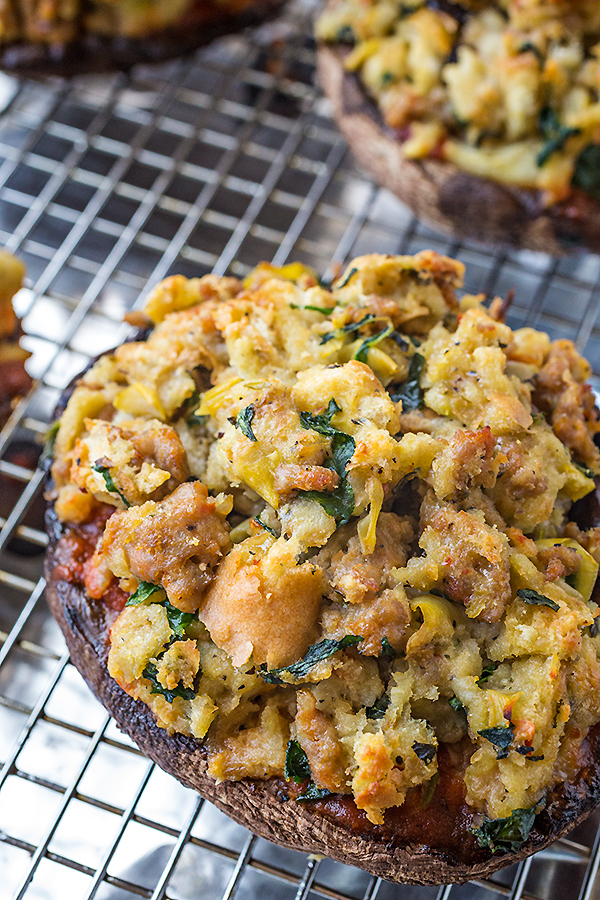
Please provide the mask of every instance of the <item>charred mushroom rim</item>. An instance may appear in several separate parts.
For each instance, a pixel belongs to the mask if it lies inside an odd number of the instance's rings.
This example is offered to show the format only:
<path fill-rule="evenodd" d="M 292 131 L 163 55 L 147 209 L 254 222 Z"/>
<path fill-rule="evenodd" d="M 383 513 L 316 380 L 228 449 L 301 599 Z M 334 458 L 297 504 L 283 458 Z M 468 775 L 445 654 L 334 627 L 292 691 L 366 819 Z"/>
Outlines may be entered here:
<path fill-rule="evenodd" d="M 100 358 L 75 384 L 55 434 L 50 499 L 49 596 L 80 669 L 120 722 L 151 756 L 261 833 L 297 847 L 333 854 L 390 878 L 428 882 L 459 880 L 494 869 L 542 845 L 574 824 L 599 798 L 593 764 L 600 711 L 600 647 L 593 594 L 600 556 L 600 527 L 581 531 L 570 515 L 572 505 L 594 491 L 600 460 L 594 438 L 600 424 L 588 378 L 591 368 L 568 341 L 503 324 L 499 299 L 485 309 L 479 296 L 457 297 L 464 266 L 426 250 L 413 257 L 369 255 L 354 260 L 329 291 L 303 265 L 257 266 L 246 279 L 173 276 L 156 287 L 145 306 L 150 335 Z"/>
<path fill-rule="evenodd" d="M 316 24 L 316 33 L 323 46 L 321 73 L 326 91 L 333 97 L 337 117 L 352 143 L 360 116 L 356 84 L 378 112 L 379 125 L 371 121 L 371 144 L 386 137 L 387 146 L 354 147 L 361 160 L 381 177 L 391 170 L 392 186 L 423 215 L 439 219 L 438 224 L 493 239 L 502 239 L 552 252 L 577 242 L 600 248 L 600 233 L 593 223 L 600 213 L 600 8 L 595 0 L 500 0 L 491 3 L 480 0 L 330 0 Z M 437 210 L 429 209 L 412 184 L 420 171 L 421 190 L 437 190 Z M 464 217 L 466 187 L 474 195 L 468 205 L 472 214 Z M 362 132 L 369 128 L 369 113 L 362 115 Z M 393 167 L 401 168 L 394 183 Z"/>
<path fill-rule="evenodd" d="M 64 74 L 125 68 L 141 62 L 153 62 L 185 53 L 221 35 L 256 23 L 272 14 L 281 4 L 283 0 L 50 0 L 7 0 L 0 7 L 0 67 L 25 74 L 54 72 Z"/>

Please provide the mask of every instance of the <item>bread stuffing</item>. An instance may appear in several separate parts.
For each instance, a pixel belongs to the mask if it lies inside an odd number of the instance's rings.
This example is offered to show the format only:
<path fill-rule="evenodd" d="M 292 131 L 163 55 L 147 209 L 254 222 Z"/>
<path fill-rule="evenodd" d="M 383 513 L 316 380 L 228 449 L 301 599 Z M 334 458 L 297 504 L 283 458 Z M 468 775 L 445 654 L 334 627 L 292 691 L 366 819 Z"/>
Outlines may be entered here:
<path fill-rule="evenodd" d="M 418 810 L 455 810 L 458 839 L 488 857 L 520 849 L 557 785 L 578 781 L 600 714 L 600 667 L 595 586 L 600 558 L 600 528 L 588 528 L 576 511 L 594 494 L 600 459 L 595 441 L 600 418 L 588 380 L 591 369 L 569 340 L 554 341 L 530 327 L 513 330 L 502 321 L 502 303 L 462 294 L 463 265 L 428 250 L 413 256 L 367 255 L 354 260 L 329 289 L 304 265 L 259 265 L 246 279 L 173 276 L 157 286 L 147 302 L 145 335 L 100 358 L 79 379 L 66 404 L 55 439 L 50 494 L 59 535 L 49 560 L 49 581 L 73 586 L 107 615 L 104 652 L 110 680 L 148 710 L 155 725 L 182 748 L 200 745 L 213 783 L 275 784 L 298 809 L 352 809 L 374 834 Z M 381 73 L 390 42 L 404 48 L 407 67 L 434 88 L 457 25 L 453 16 L 417 3 L 391 36 L 396 7 L 363 4 L 360 37 L 364 68 Z M 520 73 L 556 59 L 558 76 L 579 45 L 572 35 L 559 55 L 553 39 L 511 55 Z M 506 60 L 506 44 L 494 35 L 497 13 L 487 10 L 468 20 L 475 36 L 491 32 L 489 60 Z M 534 15 L 538 36 L 549 28 L 536 4 L 521 5 L 526 25 Z M 486 104 L 498 134 L 504 126 L 505 100 Z M 565 99 L 592 62 L 560 81 Z M 407 83 L 405 72 L 394 72 L 387 89 L 399 98 Z M 436 63 L 419 30 L 424 19 L 436 41 Z M 457 82 L 469 55 L 460 53 L 452 71 Z M 565 142 L 555 153 L 572 161 L 575 144 Z M 581 29 L 594 23 L 590 11 L 577 20 Z M 335 21 L 343 28 L 349 0 Z"/>

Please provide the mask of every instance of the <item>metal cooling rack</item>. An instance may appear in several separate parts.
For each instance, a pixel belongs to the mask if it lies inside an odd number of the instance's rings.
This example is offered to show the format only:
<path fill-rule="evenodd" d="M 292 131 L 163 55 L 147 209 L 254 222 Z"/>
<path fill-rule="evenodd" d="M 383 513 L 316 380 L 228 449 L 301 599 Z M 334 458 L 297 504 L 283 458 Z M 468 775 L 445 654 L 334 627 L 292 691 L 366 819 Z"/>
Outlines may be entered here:
<path fill-rule="evenodd" d="M 110 77 L 31 82 L 0 75 L 0 241 L 28 263 L 28 286 L 17 297 L 37 387 L 17 408 L 0 438 L 1 518 L 0 559 L 0 900 L 25 897 L 29 900 L 130 900 L 134 898 L 224 900 L 331 898 L 335 900 L 449 900 L 599 898 L 597 816 L 543 854 L 481 882 L 441 889 L 394 886 L 337 863 L 305 857 L 259 840 L 153 766 L 117 730 L 69 662 L 63 640 L 44 603 L 41 558 L 46 539 L 40 524 L 41 478 L 28 450 L 45 432 L 61 390 L 91 358 L 124 338 L 123 314 L 137 304 L 147 287 L 171 272 L 244 274 L 256 261 L 299 259 L 330 275 L 330 264 L 366 252 L 414 252 L 427 246 L 460 257 L 467 265 L 467 290 L 492 294 L 517 289 L 510 324 L 531 324 L 574 339 L 591 360 L 600 386 L 600 330 L 597 322 L 600 258 L 589 256 L 558 261 L 533 253 L 498 254 L 477 246 L 456 244 L 421 226 L 388 192 L 375 188 L 353 165 L 313 83 L 314 53 L 308 36 L 310 11 L 305 2 L 288 9 L 283 19 L 248 35 L 225 39 L 187 60 Z"/>

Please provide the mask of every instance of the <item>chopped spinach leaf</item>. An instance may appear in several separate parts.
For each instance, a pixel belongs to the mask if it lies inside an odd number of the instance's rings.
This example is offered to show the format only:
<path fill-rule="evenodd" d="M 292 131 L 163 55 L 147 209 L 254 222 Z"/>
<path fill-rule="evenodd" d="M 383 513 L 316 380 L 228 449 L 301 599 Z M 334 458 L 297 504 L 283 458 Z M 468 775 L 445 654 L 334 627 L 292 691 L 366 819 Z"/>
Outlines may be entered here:
<path fill-rule="evenodd" d="M 345 474 L 346 465 L 354 453 L 356 443 L 352 437 L 331 425 L 331 419 L 335 413 L 341 411 L 335 399 L 331 399 L 325 412 L 314 416 L 306 412 L 300 412 L 301 423 L 304 428 L 314 430 L 331 439 L 331 457 L 323 465 L 338 473 L 339 479 L 337 487 L 332 492 L 323 492 L 312 490 L 298 492 L 300 496 L 317 501 L 324 509 L 327 514 L 333 516 L 339 525 L 344 524 L 349 520 L 353 513 L 355 503 L 354 492 Z"/>
<path fill-rule="evenodd" d="M 423 407 L 423 391 L 420 384 L 420 380 L 426 359 L 420 353 L 414 353 L 410 363 L 406 380 L 397 392 L 389 394 L 394 402 L 402 401 L 402 408 L 403 412 L 409 412 Z"/>
<path fill-rule="evenodd" d="M 586 146 L 579 155 L 576 161 L 574 174 L 572 180 L 572 184 L 585 192 L 595 199 L 600 200 L 600 144 L 592 144 Z"/>
<path fill-rule="evenodd" d="M 245 436 L 250 440 L 254 442 L 258 441 L 251 427 L 251 423 L 254 416 L 254 407 L 250 405 L 239 412 L 235 420 L 235 427 L 240 429 Z"/>
<path fill-rule="evenodd" d="M 415 741 L 412 745 L 413 750 L 419 759 L 427 765 L 434 759 L 437 751 L 437 749 L 435 745 Z"/>
<path fill-rule="evenodd" d="M 49 427 L 45 434 L 43 451 L 41 455 L 40 462 L 52 459 L 54 455 L 54 450 L 57 436 L 60 426 L 60 420 L 56 419 Z"/>
<path fill-rule="evenodd" d="M 293 779 L 297 784 L 306 779 L 312 779 L 312 775 L 308 759 L 305 752 L 297 740 L 290 740 L 286 752 L 284 772 L 286 780 Z"/>
<path fill-rule="evenodd" d="M 494 745 L 498 750 L 497 758 L 502 759 L 508 757 L 508 749 L 512 743 L 514 727 L 511 722 L 505 726 L 500 726 L 484 729 L 477 733 Z"/>
<path fill-rule="evenodd" d="M 454 696 L 448 700 L 449 705 L 456 711 L 461 711 L 465 709 L 465 707 L 462 703 L 458 698 L 459 697 Z"/>
<path fill-rule="evenodd" d="M 535 756 L 529 754 L 533 754 L 533 747 L 523 745 L 515 748 L 516 752 L 527 757 L 531 761 L 539 761 L 544 760 L 544 754 Z"/>
<path fill-rule="evenodd" d="M 522 53 L 531 52 L 535 55 L 541 66 L 544 62 L 544 58 L 541 50 L 534 44 L 530 42 L 524 42 L 518 49 L 518 53 Z"/>
<path fill-rule="evenodd" d="M 380 332 L 365 339 L 356 353 L 354 358 L 358 361 L 367 363 L 369 349 L 387 337 L 390 336 L 393 330 L 393 326 L 391 324 Z"/>
<path fill-rule="evenodd" d="M 326 343 L 334 338 L 359 331 L 364 325 L 376 318 L 373 314 L 366 314 L 362 319 L 357 322 L 353 322 L 327 333 L 322 335 L 320 343 L 322 344 Z"/>
<path fill-rule="evenodd" d="M 187 629 L 193 622 L 198 621 L 197 613 L 187 613 L 182 611 L 170 603 L 169 599 L 166 599 L 158 604 L 164 607 L 168 618 L 169 624 L 175 636 L 180 637 L 184 637 Z M 134 606 L 143 603 L 150 598 L 153 594 L 162 590 L 161 586 L 148 582 L 140 582 L 136 591 L 129 598 L 124 606 Z"/>
<path fill-rule="evenodd" d="M 536 161 L 538 167 L 543 167 L 549 159 L 554 153 L 562 148 L 569 137 L 580 133 L 580 129 L 574 128 L 570 128 L 561 124 L 555 111 L 550 107 L 546 106 L 542 110 L 539 117 L 539 124 L 543 135 L 545 139 L 545 143 L 538 155 Z"/>
<path fill-rule="evenodd" d="M 324 315 L 330 315 L 334 311 L 335 307 L 322 307 L 314 305 L 306 305 L 294 304 L 290 304 L 291 308 L 296 309 L 313 311 L 318 312 Z"/>
<path fill-rule="evenodd" d="M 478 829 L 470 829 L 477 839 L 480 846 L 488 848 L 493 852 L 499 851 L 516 852 L 527 839 L 535 819 L 535 808 L 525 809 L 514 809 L 509 817 L 493 820 L 486 820 Z"/>
<path fill-rule="evenodd" d="M 302 802 L 320 800 L 332 795 L 332 792 L 327 789 L 318 788 L 312 781 L 309 785 L 301 794 L 296 797 L 296 800 Z"/>
<path fill-rule="evenodd" d="M 500 664 L 499 662 L 488 662 L 483 666 L 481 675 L 477 681 L 477 685 L 481 686 L 489 681 L 490 677 L 492 676 L 496 669 Z"/>
<path fill-rule="evenodd" d="M 396 657 L 398 655 L 396 651 L 389 641 L 387 637 L 383 637 L 381 641 L 381 651 L 379 655 L 379 658 L 385 657 L 392 658 Z"/>
<path fill-rule="evenodd" d="M 555 611 L 559 611 L 560 607 L 558 603 L 532 589 L 519 589 L 517 592 L 517 596 L 527 604 L 532 605 L 541 605 L 549 607 Z"/>
<path fill-rule="evenodd" d="M 143 677 L 147 679 L 151 682 L 151 694 L 160 694 L 164 696 L 168 703 L 172 703 L 176 697 L 186 700 L 192 700 L 195 696 L 195 692 L 191 689 L 186 688 L 180 684 L 176 686 L 173 690 L 169 690 L 163 687 L 158 680 L 157 675 L 157 666 L 153 663 L 149 662 L 144 669 L 142 673 Z"/>
<path fill-rule="evenodd" d="M 109 467 L 100 463 L 96 463 L 91 466 L 92 470 L 98 473 L 103 477 L 107 491 L 118 495 L 128 509 L 131 505 L 121 491 L 117 488 L 111 475 Z"/>
<path fill-rule="evenodd" d="M 144 602 L 156 592 L 162 590 L 161 586 L 148 582 L 140 581 L 136 590 L 129 598 L 124 606 L 134 606 Z"/>
<path fill-rule="evenodd" d="M 264 665 L 259 669 L 259 674 L 267 683 L 278 684 L 284 683 L 280 676 L 285 673 L 298 680 L 304 677 L 314 665 L 339 651 L 359 643 L 364 639 L 359 635 L 347 635 L 340 640 L 330 639 L 325 639 L 316 644 L 310 646 L 304 657 L 300 660 L 287 666 L 268 671 Z"/>
<path fill-rule="evenodd" d="M 177 637 L 184 637 L 187 629 L 192 623 L 198 621 L 198 617 L 196 613 L 188 613 L 184 612 L 172 605 L 167 598 L 162 604 L 166 611 L 168 620 L 172 630 Z"/>
<path fill-rule="evenodd" d="M 422 806 L 425 810 L 429 806 L 434 795 L 439 779 L 439 771 L 436 771 L 427 784 L 423 794 L 422 802 Z"/>
<path fill-rule="evenodd" d="M 358 272 L 358 268 L 352 267 L 347 273 L 345 279 L 340 284 L 336 284 L 335 289 L 338 290 L 345 287 L 349 282 L 354 275 Z M 350 36 L 348 42 L 355 42 L 354 34 L 352 28 L 349 26 L 343 26 L 343 28 L 338 31 L 338 40 L 344 43 L 344 38 L 340 38 L 340 33 L 346 29 L 350 32 Z"/>
<path fill-rule="evenodd" d="M 573 463 L 578 470 L 582 472 L 587 478 L 594 479 L 595 475 L 594 471 L 588 467 L 573 460 Z"/>
<path fill-rule="evenodd" d="M 370 707 L 366 707 L 366 718 L 373 720 L 380 719 L 384 717 L 390 703 L 390 698 L 385 694 L 380 698 Z"/>
<path fill-rule="evenodd" d="M 261 527 L 269 533 L 276 538 L 278 537 L 277 532 L 272 528 L 262 521 L 261 517 L 258 515 L 255 520 Z"/>

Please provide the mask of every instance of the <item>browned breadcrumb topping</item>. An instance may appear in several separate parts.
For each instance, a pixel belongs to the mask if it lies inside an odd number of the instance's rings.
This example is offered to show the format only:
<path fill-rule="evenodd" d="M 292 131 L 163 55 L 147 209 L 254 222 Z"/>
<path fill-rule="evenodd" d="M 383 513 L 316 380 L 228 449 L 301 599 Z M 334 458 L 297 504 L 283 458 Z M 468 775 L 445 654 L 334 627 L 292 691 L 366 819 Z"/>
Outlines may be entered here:
<path fill-rule="evenodd" d="M 90 598 L 109 597 L 116 579 L 130 599 L 111 627 L 109 671 L 126 692 L 148 704 L 161 727 L 206 741 L 210 773 L 217 779 L 297 777 L 313 790 L 349 794 L 376 824 L 413 789 L 434 790 L 439 754 L 456 745 L 468 804 L 493 820 L 536 805 L 548 787 L 573 775 L 584 736 L 600 718 L 600 674 L 593 594 L 600 557 L 600 530 L 581 531 L 568 517 L 572 504 L 593 491 L 600 464 L 594 437 L 600 426 L 589 384 L 590 368 L 570 343 L 527 328 L 514 330 L 487 313 L 479 297 L 456 297 L 464 271 L 459 263 L 426 251 L 414 257 L 367 256 L 354 260 L 329 291 L 304 266 L 258 266 L 243 283 L 233 279 L 168 279 L 154 290 L 145 311 L 154 328 L 146 340 L 123 345 L 81 377 L 60 422 L 53 467 L 56 513 L 67 524 L 85 523 L 103 503 L 115 508 L 83 573 Z"/>

